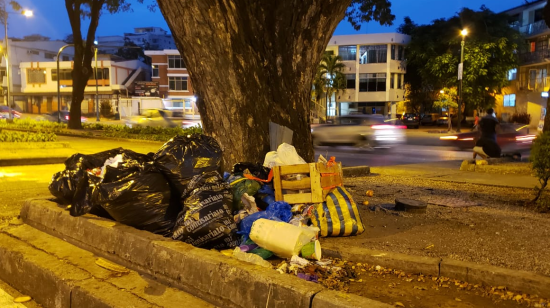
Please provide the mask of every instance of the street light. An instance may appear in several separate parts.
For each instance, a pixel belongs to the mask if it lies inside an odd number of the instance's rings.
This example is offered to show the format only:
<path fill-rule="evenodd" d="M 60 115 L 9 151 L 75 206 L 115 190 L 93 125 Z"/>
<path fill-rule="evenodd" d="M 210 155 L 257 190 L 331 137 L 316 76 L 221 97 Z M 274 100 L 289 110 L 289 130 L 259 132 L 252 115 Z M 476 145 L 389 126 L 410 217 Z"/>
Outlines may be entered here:
<path fill-rule="evenodd" d="M 10 102 L 10 71 L 9 66 L 10 64 L 9 59 L 8 26 L 8 20 L 9 14 L 7 9 L 6 0 L 4 0 L 4 12 L 5 14 L 3 19 L 4 23 L 5 33 L 5 51 L 6 73 L 6 79 L 7 83 L 6 92 L 6 103 L 8 106 L 9 115 L 9 119 L 12 119 L 13 115 L 12 114 L 12 110 Z M 33 16 L 33 12 L 29 10 L 24 10 L 20 13 L 27 17 Z"/>
<path fill-rule="evenodd" d="M 463 102 L 463 72 L 464 52 L 465 38 L 468 33 L 468 29 L 464 29 L 460 32 L 462 36 L 461 47 L 461 57 L 458 72 L 459 70 L 458 78 L 460 82 L 459 85 L 459 102 L 458 107 L 457 132 L 460 132 L 461 124 L 461 109 Z"/>
<path fill-rule="evenodd" d="M 58 52 L 56 60 L 57 64 L 57 86 L 58 106 L 58 123 L 62 122 L 61 121 L 61 105 L 60 86 L 60 66 L 59 61 L 61 54 L 61 53 L 65 48 L 70 47 L 74 47 L 74 44 L 68 44 L 61 47 Z"/>

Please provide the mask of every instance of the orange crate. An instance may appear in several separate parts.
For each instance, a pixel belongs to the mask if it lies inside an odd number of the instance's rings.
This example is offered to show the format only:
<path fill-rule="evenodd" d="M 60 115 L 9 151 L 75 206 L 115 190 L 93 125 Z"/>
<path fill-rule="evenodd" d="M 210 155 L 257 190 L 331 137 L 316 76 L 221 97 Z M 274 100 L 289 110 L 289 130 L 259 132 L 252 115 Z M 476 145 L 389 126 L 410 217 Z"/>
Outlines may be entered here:
<path fill-rule="evenodd" d="M 313 203 L 319 203 L 324 202 L 327 195 L 331 188 L 338 186 L 343 184 L 342 164 L 339 162 L 331 166 L 321 163 L 314 163 L 283 166 L 277 166 L 273 168 L 273 182 L 275 193 L 275 201 L 284 201 L 290 204 Z M 283 180 L 284 176 L 293 174 L 303 174 L 309 176 L 299 180 L 292 180 L 294 181 Z M 307 193 L 300 193 L 299 190 L 311 190 Z"/>

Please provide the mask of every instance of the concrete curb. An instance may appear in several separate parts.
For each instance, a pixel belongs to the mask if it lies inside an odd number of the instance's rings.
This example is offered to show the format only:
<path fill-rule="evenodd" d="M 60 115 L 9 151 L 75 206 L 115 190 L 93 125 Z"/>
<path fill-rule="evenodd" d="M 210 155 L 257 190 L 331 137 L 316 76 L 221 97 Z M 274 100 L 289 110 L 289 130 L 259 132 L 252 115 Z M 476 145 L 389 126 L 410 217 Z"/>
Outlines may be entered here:
<path fill-rule="evenodd" d="M 342 168 L 344 177 L 359 177 L 366 176 L 370 174 L 370 167 L 366 166 L 356 166 L 354 167 L 344 167 Z"/>
<path fill-rule="evenodd" d="M 340 251 L 331 247 L 323 246 L 323 255 L 329 257 L 339 258 L 351 261 L 364 263 L 402 270 L 406 272 L 437 276 L 442 276 L 467 282 L 477 284 L 482 284 L 488 286 L 505 286 L 511 290 L 520 291 L 545 298 L 550 298 L 550 277 L 537 274 L 531 272 L 509 269 L 488 265 L 461 261 L 445 258 L 439 258 L 409 255 L 404 254 L 349 247 L 344 250 Z"/>
<path fill-rule="evenodd" d="M 52 164 L 63 164 L 68 157 L 54 157 L 32 158 L 24 158 L 4 159 L 0 159 L 0 166 L 4 167 L 9 166 L 35 165 Z"/>
<path fill-rule="evenodd" d="M 312 307 L 316 297 L 329 291 L 319 285 L 288 275 L 281 275 L 275 271 L 236 260 L 214 251 L 197 248 L 185 243 L 171 240 L 145 231 L 141 231 L 115 222 L 90 215 L 75 218 L 55 203 L 44 199 L 32 199 L 26 201 L 21 211 L 22 220 L 33 227 L 60 238 L 81 248 L 87 250 L 142 273 L 150 275 L 165 283 L 176 287 L 218 306 L 229 307 Z M 354 295 L 338 292 L 340 300 L 332 295 L 322 296 L 318 300 L 324 307 L 333 305 L 341 308 L 342 298 L 358 307 L 392 307 L 392 306 Z"/>

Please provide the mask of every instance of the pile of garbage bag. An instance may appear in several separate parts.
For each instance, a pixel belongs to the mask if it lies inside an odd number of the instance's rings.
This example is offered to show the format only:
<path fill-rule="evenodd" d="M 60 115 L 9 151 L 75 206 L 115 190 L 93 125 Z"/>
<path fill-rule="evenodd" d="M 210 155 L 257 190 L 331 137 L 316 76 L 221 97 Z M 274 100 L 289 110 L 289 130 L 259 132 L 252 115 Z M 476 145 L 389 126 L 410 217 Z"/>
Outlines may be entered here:
<path fill-rule="evenodd" d="M 290 259 L 289 268 L 278 268 L 282 273 L 306 267 L 310 262 L 323 262 L 319 236 L 347 236 L 361 234 L 364 230 L 358 210 L 349 193 L 341 186 L 333 188 L 327 193 L 326 201 L 320 204 L 289 204 L 281 200 L 276 201 L 273 183 L 273 168 L 277 166 L 300 164 L 306 163 L 291 145 L 282 143 L 277 151 L 267 153 L 264 163 L 243 162 L 235 164 L 229 173 L 220 174 L 222 151 L 216 140 L 211 137 L 198 135 L 176 136 L 161 147 L 156 153 L 142 154 L 119 148 L 93 154 L 76 154 L 65 160 L 65 169 L 53 175 L 48 189 L 59 202 L 66 205 L 73 216 L 92 214 L 111 219 L 129 226 L 155 233 L 199 247 L 218 250 L 237 259 L 267 267 L 273 267 L 267 260 L 273 256 Z M 301 180 L 309 175 L 305 175 L 284 180 Z M 315 281 L 309 275 L 306 280 Z M 327 163 L 322 156 L 320 162 Z"/>

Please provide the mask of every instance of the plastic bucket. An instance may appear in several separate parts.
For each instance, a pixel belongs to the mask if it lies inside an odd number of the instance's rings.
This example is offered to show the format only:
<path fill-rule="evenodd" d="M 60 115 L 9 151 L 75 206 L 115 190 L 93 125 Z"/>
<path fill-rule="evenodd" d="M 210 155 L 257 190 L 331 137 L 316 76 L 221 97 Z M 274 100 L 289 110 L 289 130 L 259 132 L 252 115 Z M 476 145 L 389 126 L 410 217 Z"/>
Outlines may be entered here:
<path fill-rule="evenodd" d="M 316 232 L 311 229 L 295 226 L 288 223 L 274 221 L 266 219 L 258 219 L 253 223 L 250 234 L 250 238 L 257 244 L 262 247 L 273 252 L 276 255 L 283 258 L 290 258 L 294 255 L 299 255 L 302 247 L 316 237 Z"/>

